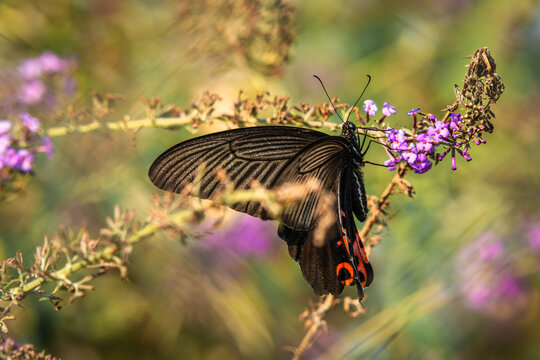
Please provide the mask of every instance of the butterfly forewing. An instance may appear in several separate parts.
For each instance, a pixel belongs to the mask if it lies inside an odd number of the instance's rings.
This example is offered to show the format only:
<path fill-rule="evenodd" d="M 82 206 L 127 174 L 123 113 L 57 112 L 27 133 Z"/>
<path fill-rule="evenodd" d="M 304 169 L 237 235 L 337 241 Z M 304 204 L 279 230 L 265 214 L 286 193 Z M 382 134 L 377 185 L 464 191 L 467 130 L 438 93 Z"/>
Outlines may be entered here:
<path fill-rule="evenodd" d="M 176 145 L 165 152 L 156 159 L 150 168 L 149 175 L 152 182 L 161 189 L 181 193 L 191 194 L 206 199 L 211 199 L 225 189 L 225 181 L 218 175 L 221 169 L 226 175 L 226 181 L 234 184 L 234 188 L 242 190 L 249 189 L 252 181 L 256 180 L 264 187 L 269 188 L 273 186 L 277 178 L 290 161 L 304 148 L 315 141 L 329 136 L 323 133 L 312 130 L 282 126 L 267 126 L 237 129 L 211 134 L 186 141 Z M 257 202 L 244 202 L 232 205 L 233 209 L 266 219 L 271 218 Z M 199 180 L 198 184 L 194 183 Z"/>
<path fill-rule="evenodd" d="M 315 141 L 300 152 L 283 170 L 276 181 L 276 186 L 288 186 L 295 187 L 302 191 L 302 185 L 313 180 L 317 188 L 306 193 L 304 199 L 296 203 L 291 208 L 286 208 L 281 218 L 281 222 L 291 228 L 299 230 L 310 230 L 314 228 L 316 222 L 324 209 L 320 207 L 322 202 L 329 201 L 335 202 L 336 185 L 344 152 L 348 152 L 348 145 L 345 139 L 333 136 Z M 335 216 L 335 205 L 329 205 L 330 211 L 329 216 Z"/>

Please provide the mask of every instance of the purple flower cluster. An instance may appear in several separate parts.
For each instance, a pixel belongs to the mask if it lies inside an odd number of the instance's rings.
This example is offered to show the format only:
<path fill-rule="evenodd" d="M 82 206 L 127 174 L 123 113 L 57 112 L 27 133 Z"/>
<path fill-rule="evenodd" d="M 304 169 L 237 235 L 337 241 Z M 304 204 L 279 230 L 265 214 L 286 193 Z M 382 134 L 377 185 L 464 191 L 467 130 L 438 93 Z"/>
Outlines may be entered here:
<path fill-rule="evenodd" d="M 540 252 L 540 222 L 529 227 L 528 231 L 527 232 L 527 238 L 531 249 L 537 252 Z"/>
<path fill-rule="evenodd" d="M 387 143 L 392 151 L 388 151 L 390 158 L 384 163 L 389 169 L 391 171 L 395 170 L 398 163 L 402 161 L 406 161 L 413 168 L 414 172 L 419 174 L 424 173 L 432 168 L 432 164 L 427 155 L 433 153 L 435 144 L 432 137 L 427 134 L 420 134 L 411 140 L 408 139 L 403 129 L 397 130 L 398 129 L 387 128 L 386 137 L 387 135 Z"/>
<path fill-rule="evenodd" d="M 460 253 L 457 265 L 457 274 L 461 292 L 466 305 L 473 309 L 481 310 L 487 313 L 498 313 L 500 308 L 511 303 L 519 303 L 518 299 L 528 295 L 523 280 L 516 274 L 511 254 L 505 247 L 503 241 L 494 233 L 490 231 L 482 234 L 471 243 L 464 247 Z"/>
<path fill-rule="evenodd" d="M 364 101 L 363 109 L 365 113 L 369 116 L 375 116 L 378 110 L 378 107 L 376 103 L 372 100 L 369 99 Z M 396 114 L 396 108 L 388 103 L 389 102 L 384 102 L 384 104 L 382 110 L 383 116 L 381 120 L 380 121 L 389 116 L 392 114 Z"/>
<path fill-rule="evenodd" d="M 10 178 L 9 173 L 9 169 L 17 170 L 25 173 L 31 171 L 36 153 L 46 153 L 50 159 L 54 151 L 50 137 L 41 137 L 37 134 L 40 128 L 40 123 L 38 119 L 33 117 L 27 113 L 20 114 L 21 121 L 19 129 L 15 129 L 11 121 L 7 120 L 0 120 L 0 169 L 2 178 Z"/>
<path fill-rule="evenodd" d="M 405 161 L 411 166 L 415 173 L 421 174 L 426 172 L 432 168 L 432 163 L 430 157 L 442 161 L 448 153 L 452 153 L 452 169 L 456 170 L 455 152 L 464 157 L 468 161 L 472 160 L 466 148 L 458 149 L 459 142 L 455 142 L 458 131 L 462 131 L 462 123 L 460 114 L 452 113 L 449 122 L 437 121 L 434 115 L 430 115 L 427 117 L 429 124 L 421 133 L 408 135 L 401 129 L 399 130 L 388 127 L 386 131 L 387 143 L 390 148 L 387 152 L 390 158 L 385 163 L 391 172 L 396 169 L 398 163 Z M 408 116 L 412 115 L 416 124 L 419 108 L 415 108 L 407 113 Z M 440 145 L 446 145 L 451 146 L 441 154 L 436 154 L 436 148 Z"/>
<path fill-rule="evenodd" d="M 224 228 L 219 228 L 206 238 L 206 242 L 214 248 L 220 248 L 227 251 L 235 253 L 240 256 L 263 255 L 269 252 L 272 246 L 275 229 L 271 223 L 249 216 L 238 216 L 231 226 Z"/>
<path fill-rule="evenodd" d="M 44 102 L 49 105 L 54 104 L 55 98 L 51 91 L 48 91 L 48 85 L 54 77 L 60 79 L 62 91 L 72 95 L 74 88 L 74 79 L 69 75 L 73 68 L 73 61 L 69 59 L 64 59 L 59 57 L 51 52 L 45 52 L 37 57 L 24 60 L 17 68 L 17 73 L 20 80 L 17 95 L 17 101 L 24 105 L 35 105 Z"/>

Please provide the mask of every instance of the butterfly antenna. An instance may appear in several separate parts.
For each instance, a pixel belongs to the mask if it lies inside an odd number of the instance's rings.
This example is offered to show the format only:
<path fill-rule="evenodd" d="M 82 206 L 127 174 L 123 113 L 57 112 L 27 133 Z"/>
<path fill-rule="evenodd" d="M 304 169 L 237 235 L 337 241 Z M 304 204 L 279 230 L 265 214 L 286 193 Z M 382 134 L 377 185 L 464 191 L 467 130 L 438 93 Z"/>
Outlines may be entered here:
<path fill-rule="evenodd" d="M 328 98 L 331 105 L 335 112 L 338 116 L 342 122 L 344 122 L 342 118 L 339 114 L 330 97 L 322 81 L 317 75 L 313 75 L 320 83 L 327 97 Z"/>
<path fill-rule="evenodd" d="M 364 88 L 362 92 L 352 107 L 349 109 L 346 120 L 344 121 L 348 121 L 348 119 L 354 108 L 360 100 L 367 89 L 371 81 L 371 76 L 369 75 L 365 75 L 368 77 L 368 81 Z"/>

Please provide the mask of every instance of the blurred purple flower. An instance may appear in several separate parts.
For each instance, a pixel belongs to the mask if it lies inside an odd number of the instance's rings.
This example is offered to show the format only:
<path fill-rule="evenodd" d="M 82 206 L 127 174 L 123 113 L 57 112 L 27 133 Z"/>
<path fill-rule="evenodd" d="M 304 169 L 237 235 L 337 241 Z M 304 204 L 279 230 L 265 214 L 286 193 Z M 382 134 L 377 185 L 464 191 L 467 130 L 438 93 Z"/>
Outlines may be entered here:
<path fill-rule="evenodd" d="M 41 100 L 45 93 L 45 86 L 41 81 L 37 80 L 30 80 L 22 85 L 19 89 L 18 99 L 23 103 L 29 105 L 35 104 Z"/>
<path fill-rule="evenodd" d="M 53 158 L 54 150 L 53 145 L 50 137 L 43 137 L 41 146 L 37 147 L 35 151 L 40 152 L 46 153 L 49 159 Z"/>
<path fill-rule="evenodd" d="M 486 304 L 491 297 L 490 290 L 485 288 L 481 286 L 471 286 L 467 291 L 467 299 L 469 303 L 472 307 L 479 308 Z"/>
<path fill-rule="evenodd" d="M 9 147 L 5 152 L 2 161 L 3 165 L 8 166 L 12 168 L 20 170 L 24 172 L 28 172 L 32 170 L 32 164 L 34 160 L 34 154 L 30 153 L 28 150 L 24 149 L 15 150 Z"/>
<path fill-rule="evenodd" d="M 7 150 L 7 148 L 11 145 L 12 139 L 11 135 L 7 134 L 3 135 L 0 135 L 0 155 Z"/>
<path fill-rule="evenodd" d="M 77 83 L 73 77 L 67 77 L 65 80 L 63 87 L 65 92 L 69 95 L 71 95 L 75 93 L 77 89 Z"/>
<path fill-rule="evenodd" d="M 43 70 L 41 60 L 34 58 L 30 59 L 24 60 L 21 64 L 17 69 L 18 73 L 23 79 L 30 80 L 38 78 L 42 74 Z"/>
<path fill-rule="evenodd" d="M 12 126 L 11 122 L 8 120 L 0 120 L 0 135 L 3 134 L 4 134 L 10 130 Z"/>
<path fill-rule="evenodd" d="M 461 249 L 456 266 L 456 271 L 460 288 L 465 304 L 472 308 L 483 312 L 489 315 L 499 317 L 509 315 L 501 313 L 500 309 L 510 309 L 512 313 L 519 311 L 519 307 L 527 302 L 521 301 L 528 298 L 528 291 L 518 276 L 515 272 L 516 267 L 513 259 L 505 249 L 504 244 L 500 237 L 492 231 L 486 231 Z"/>
<path fill-rule="evenodd" d="M 17 168 L 22 171 L 24 172 L 28 172 L 32 170 L 32 164 L 34 160 L 34 154 L 30 153 L 27 149 L 21 149 L 17 151 L 17 156 L 19 157 L 18 164 Z"/>
<path fill-rule="evenodd" d="M 8 167 L 16 168 L 19 162 L 19 157 L 17 156 L 17 152 L 16 150 L 12 148 L 8 148 L 7 150 L 6 148 L 2 161 L 5 166 L 10 166 Z"/>
<path fill-rule="evenodd" d="M 527 234 L 528 241 L 531 248 L 536 251 L 540 251 L 540 224 L 535 224 L 528 229 Z"/>
<path fill-rule="evenodd" d="M 492 241 L 488 240 L 478 249 L 479 255 L 479 261 L 488 261 L 493 260 L 502 255 L 503 251 L 503 244 L 501 240 Z"/>
<path fill-rule="evenodd" d="M 420 110 L 420 108 L 415 108 L 406 113 L 407 116 L 414 115 L 416 115 Z"/>
<path fill-rule="evenodd" d="M 390 105 L 388 102 L 384 102 L 383 108 L 382 111 L 383 115 L 386 117 L 390 116 L 392 114 L 396 114 L 396 112 L 397 112 L 395 107 Z"/>
<path fill-rule="evenodd" d="M 39 120 L 38 119 L 33 117 L 27 113 L 22 113 L 20 116 L 23 126 L 25 126 L 30 132 L 35 133 L 39 130 L 40 124 Z"/>
<path fill-rule="evenodd" d="M 363 109 L 369 116 L 373 116 L 376 115 L 378 108 L 374 101 L 369 99 L 367 100 L 365 100 L 364 103 Z"/>
<path fill-rule="evenodd" d="M 63 70 L 66 65 L 66 61 L 60 58 L 52 52 L 48 51 L 42 54 L 38 59 L 40 63 L 43 70 L 50 72 L 59 72 Z"/>
<path fill-rule="evenodd" d="M 271 230 L 272 228 L 271 224 L 254 217 L 248 216 L 239 216 L 237 220 L 232 227 L 226 229 L 220 228 L 214 231 L 212 235 L 208 236 L 205 240 L 211 245 L 225 249 L 243 256 L 252 255 L 260 255 L 266 253 L 270 250 L 273 237 Z"/>
<path fill-rule="evenodd" d="M 508 298 L 514 298 L 518 296 L 523 290 L 521 285 L 516 277 L 512 274 L 508 272 L 505 272 L 500 275 L 499 283 L 497 284 L 496 291 L 500 296 L 504 296 Z"/>

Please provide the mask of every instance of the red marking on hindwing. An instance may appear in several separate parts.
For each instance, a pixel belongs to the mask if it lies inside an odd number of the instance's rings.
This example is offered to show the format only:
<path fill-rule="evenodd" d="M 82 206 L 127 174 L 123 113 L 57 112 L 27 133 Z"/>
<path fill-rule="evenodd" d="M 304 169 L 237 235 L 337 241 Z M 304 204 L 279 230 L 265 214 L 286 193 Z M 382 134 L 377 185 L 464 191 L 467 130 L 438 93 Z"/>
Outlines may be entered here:
<path fill-rule="evenodd" d="M 359 263 L 357 267 L 358 272 L 362 274 L 363 276 L 363 278 L 361 282 L 362 287 L 365 287 L 367 279 L 367 273 L 363 263 Z"/>
<path fill-rule="evenodd" d="M 353 283 L 354 279 L 354 272 L 353 268 L 350 263 L 346 262 L 341 262 L 336 268 L 336 274 L 337 276 L 340 280 L 343 285 L 350 285 Z M 348 277 L 347 278 L 342 280 L 340 277 L 340 273 L 343 268 L 347 273 Z"/>
<path fill-rule="evenodd" d="M 358 233 L 356 233 L 356 236 L 355 241 L 353 245 L 353 250 L 354 254 L 360 258 L 365 263 L 369 263 L 369 261 L 362 242 L 360 238 Z"/>

